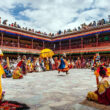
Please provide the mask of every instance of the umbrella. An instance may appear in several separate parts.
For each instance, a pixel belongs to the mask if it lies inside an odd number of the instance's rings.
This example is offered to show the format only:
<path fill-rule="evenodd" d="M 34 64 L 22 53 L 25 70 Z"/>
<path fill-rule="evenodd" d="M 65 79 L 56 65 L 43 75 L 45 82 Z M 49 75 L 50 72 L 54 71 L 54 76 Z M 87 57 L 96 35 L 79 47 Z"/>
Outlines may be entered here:
<path fill-rule="evenodd" d="M 41 58 L 51 57 L 55 54 L 54 53 L 51 49 L 46 48 L 46 49 L 41 50 L 40 55 Z"/>

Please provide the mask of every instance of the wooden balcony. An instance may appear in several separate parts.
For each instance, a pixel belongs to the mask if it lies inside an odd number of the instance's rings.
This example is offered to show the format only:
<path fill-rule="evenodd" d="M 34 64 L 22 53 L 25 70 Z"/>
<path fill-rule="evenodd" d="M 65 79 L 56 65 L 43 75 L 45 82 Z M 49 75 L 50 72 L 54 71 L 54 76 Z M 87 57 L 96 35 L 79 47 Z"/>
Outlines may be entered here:
<path fill-rule="evenodd" d="M 9 52 L 23 53 L 37 54 L 39 54 L 41 49 L 40 49 L 36 48 L 38 49 L 26 48 L 27 47 L 23 48 L 23 46 L 18 48 L 19 47 L 13 46 L 5 46 L 7 45 L 3 46 L 5 45 L 1 46 L 0 47 L 2 50 L 2 51 Z"/>
<path fill-rule="evenodd" d="M 55 52 L 56 54 L 61 53 L 61 54 L 66 53 L 80 53 L 78 54 L 82 53 L 86 53 L 95 52 L 99 52 L 110 51 L 110 46 L 99 46 L 97 47 L 93 47 L 79 48 L 72 49 L 62 50 L 56 50 Z"/>

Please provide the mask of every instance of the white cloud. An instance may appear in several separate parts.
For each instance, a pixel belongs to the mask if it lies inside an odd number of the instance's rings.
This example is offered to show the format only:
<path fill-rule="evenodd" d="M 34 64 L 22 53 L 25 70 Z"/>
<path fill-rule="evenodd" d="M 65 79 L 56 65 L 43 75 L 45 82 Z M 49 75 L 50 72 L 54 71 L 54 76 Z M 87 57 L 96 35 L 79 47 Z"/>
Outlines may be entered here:
<path fill-rule="evenodd" d="M 109 15 L 109 0 L 69 0 L 29 0 L 0 0 L 0 6 L 2 11 L 0 11 L 0 16 L 4 19 L 8 19 L 9 21 L 9 23 L 16 21 L 22 26 L 24 27 L 25 26 L 34 28 L 36 30 L 40 30 L 44 32 L 45 31 L 49 33 L 50 32 L 56 32 L 61 29 L 62 30 L 69 28 L 74 29 L 72 28 L 76 27 L 85 22 L 88 23 L 94 20 L 98 20 L 102 18 L 107 18 L 107 15 Z M 18 3 L 23 4 L 24 7 L 30 7 L 25 10 L 18 13 L 21 15 L 27 17 L 31 20 L 27 21 L 23 19 L 17 20 L 16 17 L 9 12 L 9 9 L 15 9 L 13 8 L 17 5 L 14 4 L 20 4 Z M 77 18 L 74 22 L 73 19 L 77 17 Z M 78 13 L 79 12 L 81 13 Z"/>

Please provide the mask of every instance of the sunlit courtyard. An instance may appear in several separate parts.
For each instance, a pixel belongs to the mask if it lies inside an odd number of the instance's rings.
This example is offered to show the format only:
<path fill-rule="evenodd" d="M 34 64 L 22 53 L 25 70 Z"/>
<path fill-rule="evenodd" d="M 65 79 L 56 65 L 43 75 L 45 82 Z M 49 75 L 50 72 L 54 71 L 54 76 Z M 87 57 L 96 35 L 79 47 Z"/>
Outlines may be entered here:
<path fill-rule="evenodd" d="M 3 79 L 3 84 L 2 82 L 3 87 L 3 91 L 4 89 L 6 91 L 5 98 L 3 98 L 7 100 L 16 101 L 22 103 L 24 103 L 31 107 L 32 110 L 80 110 L 84 109 L 89 106 L 88 110 L 98 110 L 104 107 L 104 105 L 102 105 L 96 104 L 92 102 L 85 100 L 87 95 L 88 91 L 92 91 L 96 90 L 96 82 L 94 74 L 90 69 L 72 69 L 68 72 L 71 73 L 67 75 L 64 73 L 57 74 L 59 73 L 56 71 L 39 72 L 33 73 L 29 73 L 22 79 L 10 79 L 12 78 L 7 79 Z M 106 109 L 110 107 L 109 106 L 107 107 L 106 105 Z"/>

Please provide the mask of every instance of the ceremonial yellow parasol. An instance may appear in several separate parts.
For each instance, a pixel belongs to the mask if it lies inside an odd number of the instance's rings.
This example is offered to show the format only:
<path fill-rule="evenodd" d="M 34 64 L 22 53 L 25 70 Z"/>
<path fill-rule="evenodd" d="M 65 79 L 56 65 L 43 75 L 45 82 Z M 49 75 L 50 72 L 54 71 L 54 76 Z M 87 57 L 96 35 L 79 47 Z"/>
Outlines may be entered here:
<path fill-rule="evenodd" d="M 54 52 L 50 49 L 46 48 L 46 49 L 41 50 L 40 55 L 41 59 L 42 58 L 52 57 L 54 54 Z"/>

